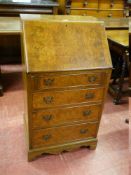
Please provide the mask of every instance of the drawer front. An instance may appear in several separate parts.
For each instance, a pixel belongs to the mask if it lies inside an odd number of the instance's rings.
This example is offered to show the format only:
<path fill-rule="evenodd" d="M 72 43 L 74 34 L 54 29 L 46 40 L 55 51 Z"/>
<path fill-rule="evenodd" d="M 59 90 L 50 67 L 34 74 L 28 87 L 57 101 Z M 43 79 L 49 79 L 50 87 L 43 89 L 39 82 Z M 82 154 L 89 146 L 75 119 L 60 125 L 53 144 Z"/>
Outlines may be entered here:
<path fill-rule="evenodd" d="M 120 10 L 122 11 L 114 10 L 101 10 L 97 11 L 93 10 L 71 10 L 71 15 L 77 15 L 88 16 L 92 16 L 100 18 L 103 17 L 124 17 L 124 11 Z"/>
<path fill-rule="evenodd" d="M 99 15 L 97 16 L 102 17 L 123 17 L 124 16 L 124 12 L 122 11 L 117 11 L 113 10 L 115 11 L 112 10 L 110 11 L 99 11 Z"/>
<path fill-rule="evenodd" d="M 100 6 L 99 4 L 100 9 L 106 9 L 104 10 L 111 9 L 124 9 L 124 1 L 122 0 L 105 0 L 107 1 L 103 0 L 100 0 Z"/>
<path fill-rule="evenodd" d="M 98 9 L 99 6 L 99 9 L 105 9 L 103 10 L 110 9 L 124 9 L 124 1 L 122 0 L 105 0 L 107 1 L 103 0 L 100 0 L 98 4 L 98 0 L 72 0 L 71 7 L 72 8 L 87 8 L 92 9 L 90 8 Z"/>
<path fill-rule="evenodd" d="M 33 130 L 32 137 L 32 146 L 33 148 L 49 146 L 50 145 L 55 145 L 62 144 L 75 141 L 80 140 L 91 138 L 92 138 L 96 137 L 97 129 L 97 123 L 85 123 L 87 124 L 65 126 L 61 127 L 51 128 L 49 129 Z"/>
<path fill-rule="evenodd" d="M 72 10 L 70 11 L 70 15 L 78 15 L 87 16 L 91 16 L 98 17 L 98 11 L 96 10 L 84 10 L 84 7 L 83 10 Z"/>
<path fill-rule="evenodd" d="M 34 109 L 45 108 L 58 106 L 79 104 L 80 103 L 95 102 L 103 100 L 104 88 L 100 88 L 94 89 L 96 88 L 91 88 L 89 89 L 76 89 L 72 90 L 56 91 L 52 91 L 38 92 L 33 94 L 33 107 Z"/>
<path fill-rule="evenodd" d="M 72 8 L 98 8 L 98 0 L 72 0 L 71 7 Z"/>
<path fill-rule="evenodd" d="M 106 74 L 99 72 L 98 73 L 82 74 L 65 75 L 48 76 L 44 76 L 36 77 L 33 78 L 33 84 L 34 90 L 39 90 L 53 88 L 61 88 L 71 86 L 71 87 L 74 86 L 81 86 L 79 85 L 84 86 L 84 85 L 88 86 L 93 85 L 98 85 L 102 84 L 102 80 L 104 80 L 104 75 Z"/>
<path fill-rule="evenodd" d="M 85 106 L 80 106 L 70 107 L 55 109 L 46 110 L 35 112 L 32 115 L 32 126 L 34 129 L 43 128 L 52 127 L 52 126 L 68 124 L 70 123 L 83 121 L 84 122 L 98 121 L 100 116 L 101 109 L 101 105 L 91 105 L 93 106 L 87 105 L 83 105 Z"/>

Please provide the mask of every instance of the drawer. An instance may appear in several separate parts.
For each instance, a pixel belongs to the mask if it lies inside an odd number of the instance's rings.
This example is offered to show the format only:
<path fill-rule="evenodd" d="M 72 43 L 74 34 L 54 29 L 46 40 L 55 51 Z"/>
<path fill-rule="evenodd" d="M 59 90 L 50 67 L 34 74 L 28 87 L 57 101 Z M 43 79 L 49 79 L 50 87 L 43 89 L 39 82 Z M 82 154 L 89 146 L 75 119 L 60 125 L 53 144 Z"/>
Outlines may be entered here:
<path fill-rule="evenodd" d="M 98 17 L 98 11 L 96 10 L 86 10 L 82 9 L 84 10 L 72 10 L 70 11 L 70 15 L 78 15 L 87 16 L 91 16 Z"/>
<path fill-rule="evenodd" d="M 98 8 L 98 0 L 72 0 L 71 7 L 72 8 Z"/>
<path fill-rule="evenodd" d="M 45 108 L 58 106 L 79 104 L 80 103 L 95 102 L 103 100 L 104 88 L 89 88 L 87 89 L 75 89 L 71 90 L 51 91 L 37 92 L 33 94 L 33 107 L 34 109 Z"/>
<path fill-rule="evenodd" d="M 40 111 L 37 112 L 37 111 L 32 114 L 32 127 L 35 129 L 41 128 L 45 128 L 54 126 L 63 125 L 75 122 L 84 122 L 98 121 L 100 116 L 101 108 L 102 108 L 101 105 L 91 105 L 93 106 L 88 105 L 84 105 L 84 106 L 64 107 L 66 108 L 53 109 Z"/>
<path fill-rule="evenodd" d="M 98 17 L 123 17 L 124 15 L 124 11 L 117 11 L 113 10 L 115 11 L 109 10 L 111 11 L 99 11 L 98 13 Z"/>
<path fill-rule="evenodd" d="M 42 76 L 32 77 L 34 90 L 39 90 L 51 88 L 61 88 L 65 87 L 80 86 L 85 86 L 98 85 L 102 84 L 102 80 L 104 80 L 104 72 L 99 72 L 97 73 L 92 73 L 86 74 L 88 73 L 80 74 L 63 75 L 58 75 L 50 76 L 52 75 L 44 76 L 44 75 Z"/>
<path fill-rule="evenodd" d="M 104 1 L 106 0 L 100 0 L 99 8 L 102 9 L 106 9 L 104 10 L 111 9 L 124 9 L 124 1 L 122 0 L 111 0 L 113 1 L 109 0 Z"/>
<path fill-rule="evenodd" d="M 88 16 L 92 16 L 100 18 L 103 17 L 124 17 L 124 11 L 120 10 L 101 10 L 97 11 L 93 10 L 71 10 L 70 14 L 73 15 L 77 15 Z"/>
<path fill-rule="evenodd" d="M 70 142 L 77 141 L 85 139 L 87 140 L 87 139 L 96 137 L 98 123 L 83 123 L 85 124 L 71 125 L 65 126 L 52 128 L 46 129 L 37 130 L 33 130 L 32 137 L 32 147 L 35 148 L 40 147 L 44 147 L 54 145 L 62 144 Z"/>

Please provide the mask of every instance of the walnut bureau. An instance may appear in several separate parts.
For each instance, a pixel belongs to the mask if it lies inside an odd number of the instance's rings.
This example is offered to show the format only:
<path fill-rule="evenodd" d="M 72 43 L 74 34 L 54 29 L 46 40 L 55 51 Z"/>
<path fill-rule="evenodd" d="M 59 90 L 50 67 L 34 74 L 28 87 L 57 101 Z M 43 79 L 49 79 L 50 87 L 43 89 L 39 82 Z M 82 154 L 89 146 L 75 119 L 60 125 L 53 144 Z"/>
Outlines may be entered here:
<path fill-rule="evenodd" d="M 24 76 L 26 104 L 25 120 L 26 132 L 28 144 L 28 160 L 30 161 L 41 154 L 46 153 L 56 154 L 65 151 L 69 151 L 81 147 L 88 147 L 91 149 L 95 149 L 97 144 L 97 135 L 102 113 L 104 101 L 110 77 L 112 67 L 107 40 L 104 27 L 102 22 L 95 21 L 91 21 L 86 17 L 82 17 L 78 20 L 70 16 L 66 21 L 65 18 L 55 16 L 55 17 L 44 16 L 39 19 L 22 19 L 22 38 L 24 71 L 23 76 Z"/>

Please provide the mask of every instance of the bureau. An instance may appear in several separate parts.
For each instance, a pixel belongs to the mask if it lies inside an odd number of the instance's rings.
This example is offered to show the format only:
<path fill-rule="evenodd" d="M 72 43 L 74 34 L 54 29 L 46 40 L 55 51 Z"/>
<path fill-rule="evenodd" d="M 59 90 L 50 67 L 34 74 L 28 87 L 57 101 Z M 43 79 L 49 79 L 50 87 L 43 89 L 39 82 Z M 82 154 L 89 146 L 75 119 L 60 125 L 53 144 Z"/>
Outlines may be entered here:
<path fill-rule="evenodd" d="M 103 106 L 112 68 L 108 45 L 104 27 L 102 22 L 95 21 L 91 20 L 87 17 L 80 17 L 78 20 L 73 16 L 66 19 L 58 16 L 42 16 L 38 19 L 29 19 L 29 15 L 27 19 L 22 17 L 22 33 L 23 59 L 24 69 L 23 74 L 25 85 L 25 124 L 28 146 L 28 161 L 32 160 L 36 157 L 44 153 L 56 154 L 65 151 L 69 151 L 81 147 L 88 147 L 91 149 L 95 149 L 97 144 L 97 135 L 102 113 Z"/>

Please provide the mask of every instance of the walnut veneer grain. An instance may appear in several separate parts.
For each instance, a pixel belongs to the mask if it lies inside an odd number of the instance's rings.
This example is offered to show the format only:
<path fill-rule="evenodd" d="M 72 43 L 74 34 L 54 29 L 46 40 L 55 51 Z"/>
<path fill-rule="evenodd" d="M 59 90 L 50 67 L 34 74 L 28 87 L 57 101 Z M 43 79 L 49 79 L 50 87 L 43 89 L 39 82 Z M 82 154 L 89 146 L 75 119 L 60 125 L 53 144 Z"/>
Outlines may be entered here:
<path fill-rule="evenodd" d="M 63 151 L 70 151 L 70 150 L 85 146 L 95 150 L 97 143 L 97 134 L 100 122 L 105 97 L 112 68 L 108 45 L 103 23 L 96 21 L 92 21 L 87 18 L 76 19 L 75 17 L 58 17 L 49 16 L 44 19 L 44 15 L 42 19 L 35 19 L 23 18 L 23 23 L 22 42 L 23 52 L 24 76 L 26 100 L 25 117 L 25 124 L 28 147 L 28 161 L 32 160 L 36 157 L 44 153 L 50 153 L 57 154 Z"/>
<path fill-rule="evenodd" d="M 62 23 L 58 21 L 51 22 L 51 20 L 48 21 L 43 19 L 43 20 L 37 22 L 35 21 L 25 20 L 24 24 L 23 22 L 24 39 L 26 43 L 25 47 L 28 57 L 24 60 L 26 60 L 27 72 L 48 72 L 76 70 L 96 69 L 100 67 L 102 68 L 106 68 L 110 67 L 111 61 L 107 58 L 111 56 L 110 55 L 109 51 L 104 51 L 108 46 L 106 37 L 103 25 L 98 22 L 96 23 L 92 21 L 88 22 L 81 22 L 76 20 L 76 22 L 66 21 Z M 40 63 L 36 65 L 36 59 Z M 90 38 L 87 37 L 90 32 Z M 63 32 L 59 32 L 58 36 L 58 30 Z M 95 31 L 97 27 L 97 32 Z"/>

